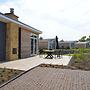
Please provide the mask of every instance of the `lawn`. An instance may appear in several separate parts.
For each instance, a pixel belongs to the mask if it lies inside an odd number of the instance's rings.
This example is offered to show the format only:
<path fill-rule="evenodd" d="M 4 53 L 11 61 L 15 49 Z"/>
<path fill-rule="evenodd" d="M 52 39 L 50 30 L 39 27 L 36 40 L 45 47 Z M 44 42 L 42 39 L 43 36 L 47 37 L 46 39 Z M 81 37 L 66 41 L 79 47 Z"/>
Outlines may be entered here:
<path fill-rule="evenodd" d="M 2 68 L 0 68 L 0 85 L 15 77 L 22 72 L 24 71 L 12 69 Z"/>

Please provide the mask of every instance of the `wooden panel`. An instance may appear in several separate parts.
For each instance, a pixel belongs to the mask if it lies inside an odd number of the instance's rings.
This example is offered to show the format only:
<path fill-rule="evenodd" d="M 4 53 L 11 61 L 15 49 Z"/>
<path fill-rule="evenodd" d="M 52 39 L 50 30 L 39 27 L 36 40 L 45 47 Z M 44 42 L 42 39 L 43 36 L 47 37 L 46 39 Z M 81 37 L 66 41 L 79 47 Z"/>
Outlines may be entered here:
<path fill-rule="evenodd" d="M 0 60 L 5 60 L 6 58 L 6 39 L 5 41 L 6 35 L 6 24 L 2 22 L 0 22 Z"/>

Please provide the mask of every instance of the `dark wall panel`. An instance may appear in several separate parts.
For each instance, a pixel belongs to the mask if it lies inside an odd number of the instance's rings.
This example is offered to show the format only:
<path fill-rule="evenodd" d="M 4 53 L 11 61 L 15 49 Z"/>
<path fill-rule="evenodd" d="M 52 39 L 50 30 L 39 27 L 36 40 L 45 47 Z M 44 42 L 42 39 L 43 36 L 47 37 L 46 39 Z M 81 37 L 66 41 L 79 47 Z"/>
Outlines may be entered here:
<path fill-rule="evenodd" d="M 6 24 L 2 22 L 0 22 L 0 61 L 3 60 L 3 62 L 6 58 Z"/>
<path fill-rule="evenodd" d="M 21 28 L 19 28 L 18 37 L 18 47 L 19 45 L 18 50 L 18 58 L 21 59 Z"/>

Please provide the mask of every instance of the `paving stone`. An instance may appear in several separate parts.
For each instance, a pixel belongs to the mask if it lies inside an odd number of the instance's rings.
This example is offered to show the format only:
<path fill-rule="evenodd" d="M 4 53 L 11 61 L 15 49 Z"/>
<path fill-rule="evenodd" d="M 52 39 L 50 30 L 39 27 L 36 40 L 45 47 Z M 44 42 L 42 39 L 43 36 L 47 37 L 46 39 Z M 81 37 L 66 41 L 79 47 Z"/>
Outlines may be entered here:
<path fill-rule="evenodd" d="M 61 69 L 42 67 L 37 67 L 35 68 L 21 76 L 13 81 L 4 86 L 5 87 L 0 88 L 0 90 L 90 90 L 90 71 L 73 70 L 67 69 Z"/>

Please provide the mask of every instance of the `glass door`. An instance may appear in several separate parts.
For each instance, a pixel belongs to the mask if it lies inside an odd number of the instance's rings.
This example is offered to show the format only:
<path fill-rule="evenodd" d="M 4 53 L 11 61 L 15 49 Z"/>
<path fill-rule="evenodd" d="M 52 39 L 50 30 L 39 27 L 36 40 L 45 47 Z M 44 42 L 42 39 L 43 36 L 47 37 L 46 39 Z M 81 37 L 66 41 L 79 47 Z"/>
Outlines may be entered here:
<path fill-rule="evenodd" d="M 31 55 L 33 55 L 37 54 L 38 45 L 36 44 L 38 44 L 37 41 L 38 40 L 36 35 L 31 35 Z"/>
<path fill-rule="evenodd" d="M 33 41 L 34 41 L 32 37 L 31 39 L 31 54 L 33 54 L 33 48 L 34 44 Z"/>
<path fill-rule="evenodd" d="M 35 39 L 35 55 L 37 52 L 37 39 Z"/>

